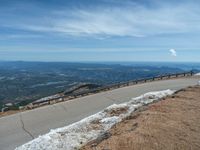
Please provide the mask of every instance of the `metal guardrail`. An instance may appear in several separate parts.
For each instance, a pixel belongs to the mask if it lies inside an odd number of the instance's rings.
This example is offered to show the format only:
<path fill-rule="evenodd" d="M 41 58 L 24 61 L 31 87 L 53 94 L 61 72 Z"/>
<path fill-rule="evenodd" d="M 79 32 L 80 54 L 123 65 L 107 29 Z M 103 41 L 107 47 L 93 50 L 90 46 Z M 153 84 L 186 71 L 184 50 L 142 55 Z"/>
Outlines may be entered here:
<path fill-rule="evenodd" d="M 128 81 L 126 82 L 122 82 L 115 84 L 113 84 L 101 87 L 94 89 L 89 90 L 80 92 L 78 93 L 73 93 L 68 95 L 64 95 L 57 98 L 54 98 L 39 102 L 33 102 L 28 106 L 33 106 L 33 108 L 38 107 L 44 105 L 51 104 L 51 102 L 56 103 L 62 101 L 70 100 L 79 97 L 84 96 L 101 92 L 115 89 L 127 86 L 134 85 L 142 83 L 150 82 L 154 81 L 163 80 L 169 79 L 182 77 L 191 76 L 194 74 L 191 70 L 190 72 L 186 72 L 174 74 L 168 74 L 154 77 L 141 79 Z"/>

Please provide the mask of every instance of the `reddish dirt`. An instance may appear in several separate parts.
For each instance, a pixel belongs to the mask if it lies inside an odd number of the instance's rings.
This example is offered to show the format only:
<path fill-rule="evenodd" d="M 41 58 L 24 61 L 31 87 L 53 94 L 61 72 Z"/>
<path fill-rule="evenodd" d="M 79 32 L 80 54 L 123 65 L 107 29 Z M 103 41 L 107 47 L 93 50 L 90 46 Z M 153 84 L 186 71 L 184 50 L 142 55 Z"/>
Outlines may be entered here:
<path fill-rule="evenodd" d="M 0 112 L 0 118 L 4 116 L 10 115 L 13 114 L 20 112 L 19 110 L 14 111 L 16 110 L 9 110 L 11 111 L 4 112 Z"/>
<path fill-rule="evenodd" d="M 199 150 L 200 148 L 200 86 L 190 87 L 180 91 L 173 95 L 165 99 L 158 102 L 142 108 L 134 113 L 123 121 L 112 128 L 109 132 L 110 136 L 105 139 L 101 141 L 92 141 L 82 148 L 82 150 Z"/>

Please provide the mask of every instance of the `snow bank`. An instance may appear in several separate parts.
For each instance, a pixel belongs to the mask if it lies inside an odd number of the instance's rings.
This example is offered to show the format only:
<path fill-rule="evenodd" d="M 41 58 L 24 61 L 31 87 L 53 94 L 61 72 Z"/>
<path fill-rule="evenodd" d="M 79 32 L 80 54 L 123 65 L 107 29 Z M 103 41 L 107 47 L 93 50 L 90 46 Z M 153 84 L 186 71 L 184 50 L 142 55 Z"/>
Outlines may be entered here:
<path fill-rule="evenodd" d="M 169 90 L 163 90 L 165 91 L 151 92 L 147 93 L 141 96 L 134 98 L 130 101 L 125 103 L 119 104 L 114 104 L 108 107 L 102 111 L 86 118 L 80 121 L 65 127 L 60 128 L 53 130 L 52 130 L 48 133 L 33 140 L 21 146 L 16 148 L 15 150 L 68 150 L 72 150 L 77 149 L 89 142 L 89 141 L 97 139 L 100 136 L 105 133 L 114 125 L 119 122 L 124 118 L 130 115 L 136 109 L 146 104 L 148 104 L 159 99 L 167 96 L 173 94 L 173 91 Z"/>

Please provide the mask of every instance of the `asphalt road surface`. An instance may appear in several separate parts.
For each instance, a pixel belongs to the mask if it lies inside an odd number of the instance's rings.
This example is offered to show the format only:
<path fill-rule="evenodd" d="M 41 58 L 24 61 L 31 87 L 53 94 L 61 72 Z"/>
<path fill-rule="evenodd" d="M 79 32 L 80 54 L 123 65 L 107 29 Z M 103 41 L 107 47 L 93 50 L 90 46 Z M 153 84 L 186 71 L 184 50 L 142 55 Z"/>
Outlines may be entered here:
<path fill-rule="evenodd" d="M 170 80 L 157 81 L 141 84 L 125 87 L 92 95 L 87 96 L 79 98 L 69 101 L 46 106 L 16 114 L 0 118 L 0 150 L 12 150 L 16 147 L 21 145 L 35 138 L 48 132 L 52 129 L 65 126 L 71 124 L 84 118 L 97 112 L 114 103 L 119 103 L 127 101 L 134 97 L 136 97 L 148 92 L 152 91 L 156 91 L 169 89 L 176 90 L 189 86 L 196 85 L 200 79 L 200 77 L 191 77 L 187 78 L 183 78 Z"/>

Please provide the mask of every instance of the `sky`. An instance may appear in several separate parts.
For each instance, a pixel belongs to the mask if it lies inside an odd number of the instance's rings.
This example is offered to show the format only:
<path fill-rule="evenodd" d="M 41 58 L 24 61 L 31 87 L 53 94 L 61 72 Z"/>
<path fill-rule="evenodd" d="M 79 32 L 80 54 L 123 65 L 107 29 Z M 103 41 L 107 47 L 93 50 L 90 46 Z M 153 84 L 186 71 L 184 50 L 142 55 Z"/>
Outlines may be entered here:
<path fill-rule="evenodd" d="M 179 1 L 171 0 L 84 0 L 0 0 L 0 60 L 46 61 L 158 61 L 181 62 L 200 62 L 200 0 L 183 0 Z"/>

